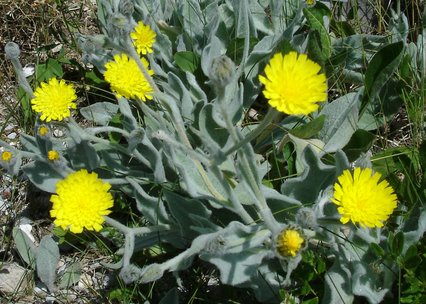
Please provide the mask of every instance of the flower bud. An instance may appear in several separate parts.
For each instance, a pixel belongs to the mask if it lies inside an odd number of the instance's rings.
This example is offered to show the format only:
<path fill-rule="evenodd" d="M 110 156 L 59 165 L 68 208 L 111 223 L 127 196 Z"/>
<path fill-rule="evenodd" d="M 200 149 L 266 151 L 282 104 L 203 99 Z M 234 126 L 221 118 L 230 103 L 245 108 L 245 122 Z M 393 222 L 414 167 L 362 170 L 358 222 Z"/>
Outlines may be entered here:
<path fill-rule="evenodd" d="M 47 156 L 48 160 L 53 161 L 51 162 L 58 161 L 60 159 L 60 155 L 58 151 L 54 150 L 49 150 L 47 154 Z"/>
<path fill-rule="evenodd" d="M 108 23 L 108 32 L 114 36 L 120 39 L 129 35 L 131 30 L 130 25 L 128 18 L 122 14 L 120 13 L 115 13 L 109 18 Z"/>
<path fill-rule="evenodd" d="M 311 229 L 315 230 L 318 226 L 316 216 L 313 210 L 309 208 L 304 207 L 299 209 L 296 215 L 296 222 L 303 228 Z"/>
<path fill-rule="evenodd" d="M 275 247 L 278 254 L 281 258 L 292 258 L 296 257 L 305 246 L 306 244 L 305 237 L 302 232 L 301 229 L 296 226 L 290 225 L 285 228 L 276 236 Z"/>
<path fill-rule="evenodd" d="M 209 72 L 209 77 L 212 82 L 217 86 L 221 88 L 225 87 L 230 83 L 234 76 L 236 68 L 234 63 L 229 57 L 225 55 L 220 55 L 222 56 L 217 57 L 212 60 L 211 66 Z"/>
<path fill-rule="evenodd" d="M 13 42 L 8 42 L 5 46 L 5 52 L 6 58 L 11 59 L 18 59 L 20 55 L 20 50 L 18 44 L 17 44 Z"/>
<path fill-rule="evenodd" d="M 142 269 L 137 266 L 133 264 L 131 264 L 122 268 L 119 275 L 126 285 L 137 281 L 140 279 L 142 271 Z"/>
<path fill-rule="evenodd" d="M 134 6 L 132 1 L 128 0 L 121 0 L 118 8 L 119 12 L 128 17 L 132 16 L 132 15 L 134 11 Z"/>

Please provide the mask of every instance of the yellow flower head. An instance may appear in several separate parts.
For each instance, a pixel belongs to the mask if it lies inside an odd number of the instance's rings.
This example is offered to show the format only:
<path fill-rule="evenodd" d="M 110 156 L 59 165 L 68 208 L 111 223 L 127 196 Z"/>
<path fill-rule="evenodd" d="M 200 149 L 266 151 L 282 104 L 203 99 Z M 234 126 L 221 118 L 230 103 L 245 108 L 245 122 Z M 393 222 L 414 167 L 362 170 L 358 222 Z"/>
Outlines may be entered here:
<path fill-rule="evenodd" d="M 309 6 L 314 6 L 316 4 L 316 0 L 306 0 L 306 4 Z"/>
<path fill-rule="evenodd" d="M 321 66 L 307 58 L 307 54 L 299 54 L 295 52 L 291 52 L 283 56 L 280 52 L 274 55 L 264 70 L 265 76 L 259 75 L 260 82 L 266 86 L 263 92 L 264 96 L 269 100 L 269 104 L 281 112 L 292 115 L 306 115 L 313 112 L 318 109 L 318 102 L 324 102 L 327 98 L 327 87 L 325 74 L 320 73 Z"/>
<path fill-rule="evenodd" d="M 100 180 L 96 173 L 88 173 L 86 169 L 82 169 L 69 175 L 64 179 L 58 182 L 56 186 L 56 194 L 52 195 L 50 200 L 53 204 L 50 215 L 55 218 L 54 224 L 65 230 L 69 228 L 72 233 L 81 233 L 83 229 L 99 231 L 102 227 L 104 220 L 103 216 L 108 215 L 111 211 L 107 210 L 113 206 L 113 196 L 108 192 L 111 187 L 111 185 Z"/>
<path fill-rule="evenodd" d="M 148 25 L 144 25 L 143 21 L 139 21 L 137 26 L 134 28 L 134 32 L 131 33 L 131 38 L 133 39 L 133 43 L 136 48 L 138 53 L 145 55 L 149 53 L 152 53 L 153 51 L 152 47 L 155 42 L 156 34 Z"/>
<path fill-rule="evenodd" d="M 40 119 L 48 122 L 52 120 L 60 121 L 70 116 L 70 108 L 75 109 L 76 105 L 74 102 L 77 97 L 74 88 L 70 85 L 66 84 L 64 80 L 59 81 L 55 78 L 51 78 L 48 82 L 42 82 L 39 87 L 35 90 L 34 95 L 35 97 L 31 100 L 32 108 L 35 111 L 41 114 Z"/>
<path fill-rule="evenodd" d="M 51 161 L 56 161 L 60 159 L 60 154 L 55 150 L 49 150 L 47 154 L 47 158 Z"/>
<path fill-rule="evenodd" d="M 304 239 L 301 233 L 296 229 L 286 228 L 278 235 L 276 243 L 276 248 L 279 254 L 284 257 L 295 257 L 302 247 L 304 243 Z"/>
<path fill-rule="evenodd" d="M 12 158 L 13 154 L 9 151 L 3 151 L 1 155 L 1 159 L 5 162 L 9 162 Z"/>
<path fill-rule="evenodd" d="M 138 98 L 144 101 L 152 99 L 153 89 L 145 78 L 134 59 L 128 57 L 125 53 L 120 55 L 114 55 L 114 61 L 107 62 L 105 66 L 106 70 L 104 74 L 105 80 L 110 84 L 113 91 L 117 93 L 117 97 L 119 98 L 123 96 L 129 99 Z M 148 69 L 149 65 L 146 59 L 142 58 L 141 61 L 148 71 L 149 75 L 153 75 L 154 71 Z"/>
<path fill-rule="evenodd" d="M 49 132 L 49 128 L 45 125 L 41 125 L 38 129 L 38 135 L 42 137 L 46 136 Z"/>
<path fill-rule="evenodd" d="M 340 220 L 344 225 L 351 220 L 354 224 L 358 223 L 363 227 L 383 227 L 383 221 L 386 221 L 397 205 L 397 197 L 392 188 L 386 180 L 379 182 L 381 175 L 377 172 L 373 174 L 370 168 L 360 169 L 362 168 L 355 168 L 353 176 L 349 170 L 345 170 L 338 178 L 338 182 L 334 186 L 334 196 L 331 201 L 338 206 L 337 210 L 342 216 Z"/>

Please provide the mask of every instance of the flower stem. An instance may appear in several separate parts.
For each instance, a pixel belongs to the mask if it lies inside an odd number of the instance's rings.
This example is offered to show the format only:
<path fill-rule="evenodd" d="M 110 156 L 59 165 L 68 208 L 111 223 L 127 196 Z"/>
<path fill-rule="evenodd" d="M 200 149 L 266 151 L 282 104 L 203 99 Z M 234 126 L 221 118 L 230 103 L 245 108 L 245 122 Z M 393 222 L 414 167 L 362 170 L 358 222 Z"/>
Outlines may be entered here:
<path fill-rule="evenodd" d="M 226 156 L 227 156 L 233 153 L 239 149 L 259 136 L 262 132 L 262 131 L 266 129 L 280 113 L 273 108 L 270 108 L 261 123 L 252 131 L 239 142 L 238 141 L 235 145 L 224 152 Z"/>

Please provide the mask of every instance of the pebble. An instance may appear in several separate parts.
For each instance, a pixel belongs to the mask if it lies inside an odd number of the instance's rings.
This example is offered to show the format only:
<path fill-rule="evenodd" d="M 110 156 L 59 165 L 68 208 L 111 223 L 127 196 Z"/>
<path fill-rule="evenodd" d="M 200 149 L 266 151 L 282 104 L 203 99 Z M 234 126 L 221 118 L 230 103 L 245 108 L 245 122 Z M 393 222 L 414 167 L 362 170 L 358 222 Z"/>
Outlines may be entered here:
<path fill-rule="evenodd" d="M 56 129 L 53 131 L 53 135 L 56 137 L 61 137 L 65 134 L 64 133 L 62 130 Z"/>
<path fill-rule="evenodd" d="M 13 132 L 9 134 L 8 133 L 7 138 L 12 140 L 16 138 L 17 137 L 17 133 Z"/>
<path fill-rule="evenodd" d="M 14 126 L 13 124 L 8 124 L 4 130 L 4 131 L 8 132 L 6 131 L 9 131 L 13 130 Z"/>
<path fill-rule="evenodd" d="M 2 263 L 0 270 L 0 293 L 7 294 L 19 294 L 24 293 L 26 289 L 27 289 L 31 282 L 31 275 L 29 275 L 27 270 L 16 263 Z"/>

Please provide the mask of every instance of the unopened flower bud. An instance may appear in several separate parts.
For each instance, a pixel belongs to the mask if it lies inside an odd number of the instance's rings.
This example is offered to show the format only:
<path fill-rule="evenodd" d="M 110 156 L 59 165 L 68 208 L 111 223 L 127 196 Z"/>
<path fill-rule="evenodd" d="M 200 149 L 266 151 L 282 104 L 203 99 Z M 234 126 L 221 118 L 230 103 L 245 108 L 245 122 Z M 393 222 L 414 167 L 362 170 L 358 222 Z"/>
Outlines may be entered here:
<path fill-rule="evenodd" d="M 37 135 L 43 138 L 50 136 L 50 129 L 45 125 L 43 124 L 39 126 L 37 130 Z"/>
<path fill-rule="evenodd" d="M 128 17 L 132 16 L 132 15 L 134 11 L 134 6 L 132 1 L 130 0 L 121 0 L 118 8 L 119 12 Z"/>
<path fill-rule="evenodd" d="M 212 60 L 211 66 L 209 72 L 209 77 L 212 82 L 217 86 L 221 88 L 225 87 L 230 83 L 234 76 L 236 68 L 234 63 L 229 57 L 225 55 L 220 55 L 222 56 L 217 57 Z"/>
<path fill-rule="evenodd" d="M 18 44 L 17 44 L 13 42 L 8 42 L 5 46 L 5 52 L 6 58 L 11 59 L 18 59 L 20 55 L 20 50 Z"/>
<path fill-rule="evenodd" d="M 53 162 L 54 161 L 58 161 L 60 159 L 60 155 L 58 151 L 54 150 L 49 150 L 47 154 L 48 161 L 49 160 Z"/>
<path fill-rule="evenodd" d="M 1 154 L 1 160 L 7 163 L 7 162 L 11 162 L 9 161 L 11 160 L 13 155 L 12 152 L 8 151 L 3 151 Z"/>
<path fill-rule="evenodd" d="M 296 215 L 296 222 L 303 228 L 314 229 L 318 227 L 316 216 L 314 212 L 311 208 L 307 208 L 305 207 L 299 209 Z"/>
<path fill-rule="evenodd" d="M 108 23 L 108 32 L 115 36 L 119 38 L 127 37 L 129 34 L 131 30 L 129 19 L 121 13 L 116 13 L 109 18 Z"/>

